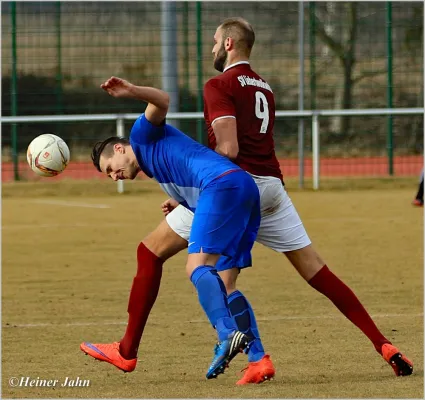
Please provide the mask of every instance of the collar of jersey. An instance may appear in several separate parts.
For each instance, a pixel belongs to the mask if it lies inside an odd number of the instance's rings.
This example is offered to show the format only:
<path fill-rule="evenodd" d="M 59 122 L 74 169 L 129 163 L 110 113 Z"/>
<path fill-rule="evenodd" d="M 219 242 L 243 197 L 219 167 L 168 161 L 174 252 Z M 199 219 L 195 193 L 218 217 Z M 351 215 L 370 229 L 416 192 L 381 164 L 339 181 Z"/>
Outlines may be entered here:
<path fill-rule="evenodd" d="M 248 64 L 249 66 L 249 61 L 241 61 L 230 65 L 226 67 L 223 71 L 224 72 L 233 67 L 243 64 Z"/>

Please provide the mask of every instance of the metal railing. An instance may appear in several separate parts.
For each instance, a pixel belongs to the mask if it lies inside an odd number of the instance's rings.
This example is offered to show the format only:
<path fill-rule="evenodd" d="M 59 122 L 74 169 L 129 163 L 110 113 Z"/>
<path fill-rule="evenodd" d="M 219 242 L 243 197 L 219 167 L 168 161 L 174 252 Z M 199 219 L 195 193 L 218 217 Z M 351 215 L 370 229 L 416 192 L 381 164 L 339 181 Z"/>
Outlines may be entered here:
<path fill-rule="evenodd" d="M 307 118 L 311 118 L 312 130 L 312 166 L 313 188 L 315 190 L 319 189 L 320 181 L 320 131 L 319 118 L 322 116 L 330 117 L 335 116 L 366 116 L 417 115 L 424 114 L 424 108 L 379 108 L 377 109 L 361 109 L 339 110 L 300 110 L 277 111 L 275 114 L 276 118 L 294 117 Z M 119 137 L 125 137 L 124 128 L 124 120 L 136 120 L 141 114 L 130 113 L 128 114 L 103 114 L 81 115 L 57 115 L 35 116 L 2 116 L 0 119 L 2 123 L 12 124 L 30 122 L 79 122 L 102 121 L 116 121 L 116 135 Z M 171 113 L 171 112 L 167 114 L 167 119 L 181 120 L 194 119 L 199 120 L 205 118 L 202 112 L 187 112 Z M 124 193 L 124 185 L 123 181 L 117 181 L 117 189 L 119 193 Z M 298 156 L 304 158 L 302 153 Z"/>

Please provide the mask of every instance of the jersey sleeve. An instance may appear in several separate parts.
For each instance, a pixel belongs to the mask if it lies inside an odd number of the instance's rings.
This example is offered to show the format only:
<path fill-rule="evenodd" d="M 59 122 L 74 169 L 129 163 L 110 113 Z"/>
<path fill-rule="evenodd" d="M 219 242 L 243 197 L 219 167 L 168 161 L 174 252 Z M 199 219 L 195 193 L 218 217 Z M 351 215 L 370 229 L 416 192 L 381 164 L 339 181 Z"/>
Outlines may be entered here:
<path fill-rule="evenodd" d="M 228 86 L 224 81 L 216 79 L 210 79 L 206 84 L 204 88 L 204 107 L 207 111 L 212 125 L 217 118 L 227 117 L 231 117 L 236 118 L 236 111 L 231 92 Z"/>
<path fill-rule="evenodd" d="M 165 121 L 160 125 L 155 125 L 148 121 L 143 113 L 134 123 L 130 133 L 130 138 L 135 142 L 141 144 L 148 144 L 156 141 L 163 137 L 165 132 Z"/>

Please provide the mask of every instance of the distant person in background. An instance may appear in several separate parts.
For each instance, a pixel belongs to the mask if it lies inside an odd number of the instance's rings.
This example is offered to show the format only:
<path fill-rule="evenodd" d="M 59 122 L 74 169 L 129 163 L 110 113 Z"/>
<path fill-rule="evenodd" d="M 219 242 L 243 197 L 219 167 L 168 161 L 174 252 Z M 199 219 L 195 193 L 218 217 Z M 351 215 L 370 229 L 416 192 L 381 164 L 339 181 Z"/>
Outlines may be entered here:
<path fill-rule="evenodd" d="M 422 170 L 419 187 L 418 186 L 418 191 L 415 198 L 412 203 L 412 205 L 419 207 L 423 207 L 424 203 L 424 169 L 422 169 Z"/>

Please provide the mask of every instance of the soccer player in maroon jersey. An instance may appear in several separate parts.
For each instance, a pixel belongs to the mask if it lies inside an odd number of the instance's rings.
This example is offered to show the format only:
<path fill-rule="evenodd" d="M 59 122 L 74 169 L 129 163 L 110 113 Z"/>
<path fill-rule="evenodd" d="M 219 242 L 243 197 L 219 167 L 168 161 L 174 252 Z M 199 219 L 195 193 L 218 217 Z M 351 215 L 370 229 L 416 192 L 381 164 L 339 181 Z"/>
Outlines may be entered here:
<path fill-rule="evenodd" d="M 330 299 L 339 310 L 369 338 L 376 350 L 392 367 L 396 375 L 411 375 L 414 366 L 379 330 L 352 290 L 333 274 L 313 247 L 297 212 L 285 190 L 274 147 L 273 132 L 275 113 L 274 95 L 268 83 L 250 68 L 249 59 L 255 38 L 254 31 L 248 22 L 240 18 L 232 18 L 224 21 L 217 29 L 214 36 L 214 66 L 222 74 L 209 80 L 204 87 L 204 113 L 208 131 L 208 145 L 219 153 L 233 160 L 252 175 L 260 191 L 262 219 L 258 234 L 257 241 L 274 250 L 284 254 L 302 277 L 315 289 Z M 259 383 L 274 375 L 274 368 L 262 347 L 252 309 L 243 294 L 236 289 L 236 282 L 240 268 L 234 267 L 219 272 L 227 288 L 229 307 L 237 322 L 239 330 L 249 333 L 255 339 L 249 350 L 249 363 L 244 376 L 237 384 Z M 169 226 L 183 238 L 187 239 L 190 228 L 192 215 L 190 211 L 174 202 L 164 202 L 163 208 Z"/>
<path fill-rule="evenodd" d="M 205 103 L 205 117 L 208 125 L 209 145 L 221 154 L 232 159 L 252 175 L 260 191 L 262 220 L 258 234 L 257 241 L 274 250 L 284 254 L 300 274 L 311 286 L 331 300 L 340 311 L 368 337 L 378 352 L 392 367 L 396 375 L 410 375 L 414 369 L 412 363 L 381 334 L 368 314 L 353 292 L 333 274 L 313 248 L 301 220 L 284 188 L 282 177 L 275 154 L 273 141 L 274 109 L 274 97 L 269 85 L 249 67 L 249 58 L 255 36 L 251 26 L 244 19 L 236 18 L 224 21 L 218 28 L 214 36 L 215 43 L 213 50 L 215 68 L 224 73 L 207 82 L 204 93 Z M 148 317 L 156 299 L 161 279 L 163 262 L 187 247 L 194 214 L 171 198 L 161 205 L 166 218 L 140 245 L 137 252 L 138 269 L 131 289 L 128 307 L 128 324 L 124 335 L 112 353 L 108 353 L 108 362 L 119 368 L 124 360 L 135 360 L 132 370 L 136 367 L 139 346 Z M 245 297 L 236 287 L 236 281 L 240 268 L 247 267 L 249 263 L 222 265 L 219 273 L 226 286 L 229 307 L 239 329 L 254 338 L 248 353 L 249 363 L 245 374 L 238 384 L 259 383 L 274 376 L 274 368 L 269 357 L 264 353 L 252 309 Z M 237 78 L 229 81 L 228 77 Z"/>

